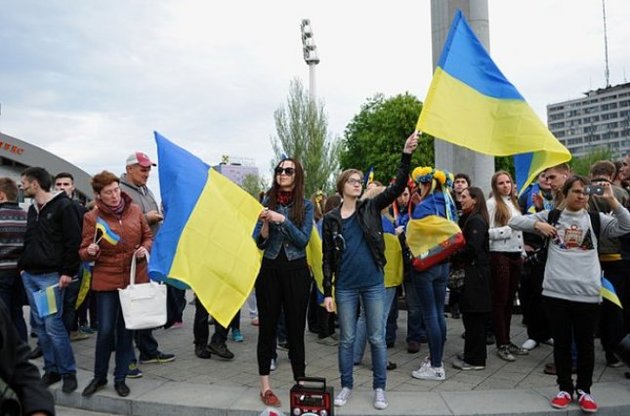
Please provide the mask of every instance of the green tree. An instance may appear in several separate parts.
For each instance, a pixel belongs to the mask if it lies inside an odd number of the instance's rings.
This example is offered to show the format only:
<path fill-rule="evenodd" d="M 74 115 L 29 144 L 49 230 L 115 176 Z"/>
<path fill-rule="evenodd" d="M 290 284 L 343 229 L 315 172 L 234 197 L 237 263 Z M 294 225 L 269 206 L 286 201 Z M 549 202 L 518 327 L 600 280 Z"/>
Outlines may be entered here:
<path fill-rule="evenodd" d="M 249 174 L 244 177 L 241 186 L 242 190 L 243 189 L 251 195 L 258 199 L 261 191 L 266 191 L 269 185 L 268 184 L 264 177 L 261 177 L 255 174 Z"/>
<path fill-rule="evenodd" d="M 342 169 L 355 168 L 365 171 L 374 166 L 374 179 L 386 184 L 396 174 L 401 152 L 406 139 L 415 129 L 418 118 L 422 108 L 422 103 L 413 95 L 406 93 L 389 98 L 379 93 L 363 104 L 359 113 L 355 115 L 345 129 L 340 160 Z M 423 135 L 412 159 L 412 167 L 423 165 L 433 165 L 434 159 L 433 138 Z"/>
<path fill-rule="evenodd" d="M 339 141 L 332 138 L 328 130 L 328 124 L 323 105 L 312 101 L 299 79 L 294 79 L 290 85 L 290 90 L 285 107 L 282 107 L 275 111 L 274 116 L 277 136 L 270 138 L 277 161 L 284 155 L 297 159 L 303 166 L 305 173 L 305 192 L 308 197 L 317 190 L 322 189 L 326 191 L 330 188 L 332 175 L 336 174 L 339 163 Z"/>
<path fill-rule="evenodd" d="M 515 179 L 515 173 L 514 156 L 504 156 L 502 157 L 494 157 L 495 163 L 495 171 L 501 171 L 499 170 L 507 171 Z"/>
<path fill-rule="evenodd" d="M 579 175 L 588 176 L 590 171 L 590 167 L 596 162 L 602 160 L 613 160 L 612 153 L 608 148 L 602 147 L 591 149 L 586 155 L 580 157 L 574 158 L 570 161 L 570 165 L 573 172 L 574 173 Z"/>

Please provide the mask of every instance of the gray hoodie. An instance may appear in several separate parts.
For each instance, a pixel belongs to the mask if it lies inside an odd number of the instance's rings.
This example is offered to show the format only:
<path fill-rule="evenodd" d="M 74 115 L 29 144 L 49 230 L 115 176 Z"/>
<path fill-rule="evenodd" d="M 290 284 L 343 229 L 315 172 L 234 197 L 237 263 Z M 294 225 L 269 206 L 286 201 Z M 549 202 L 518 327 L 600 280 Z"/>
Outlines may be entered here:
<path fill-rule="evenodd" d="M 154 210 L 161 213 L 161 210 L 151 190 L 146 186 L 138 186 L 130 182 L 127 178 L 126 172 L 120 176 L 120 188 L 132 198 L 133 202 L 141 207 L 142 211 L 145 215 L 145 218 L 147 212 Z M 149 225 L 155 239 L 162 223 L 160 222 Z"/>
<path fill-rule="evenodd" d="M 547 262 L 545 268 L 543 287 L 543 295 L 573 301 L 598 304 L 601 300 L 600 290 L 601 286 L 601 270 L 597 250 L 597 238 L 594 234 L 589 216 L 586 210 L 581 210 L 576 212 L 563 210 L 556 225 L 557 237 L 550 241 Z M 610 215 L 599 213 L 601 224 L 600 234 L 602 238 L 617 237 L 630 232 L 630 214 L 627 209 L 620 206 Z M 536 221 L 547 221 L 549 211 L 542 211 L 532 215 L 512 217 L 508 225 L 516 230 L 534 232 L 534 225 Z"/>

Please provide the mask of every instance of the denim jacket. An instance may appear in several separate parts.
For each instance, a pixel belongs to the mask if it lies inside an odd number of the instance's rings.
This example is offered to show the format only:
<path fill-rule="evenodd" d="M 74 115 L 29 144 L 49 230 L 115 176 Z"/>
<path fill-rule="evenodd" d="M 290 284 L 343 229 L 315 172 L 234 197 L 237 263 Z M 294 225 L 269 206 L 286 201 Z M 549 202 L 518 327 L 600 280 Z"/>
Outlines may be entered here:
<path fill-rule="evenodd" d="M 282 224 L 269 223 L 269 234 L 266 239 L 262 238 L 260 234 L 263 222 L 258 220 L 253 233 L 253 237 L 259 249 L 264 250 L 264 257 L 268 259 L 276 259 L 282 247 L 284 246 L 286 256 L 289 261 L 305 257 L 306 255 L 305 249 L 310 239 L 311 232 L 313 228 L 314 208 L 311 201 L 304 199 L 304 206 L 305 212 L 303 224 L 299 227 L 290 220 L 290 211 L 291 205 L 287 206 L 278 205 L 275 211 L 287 217 Z"/>

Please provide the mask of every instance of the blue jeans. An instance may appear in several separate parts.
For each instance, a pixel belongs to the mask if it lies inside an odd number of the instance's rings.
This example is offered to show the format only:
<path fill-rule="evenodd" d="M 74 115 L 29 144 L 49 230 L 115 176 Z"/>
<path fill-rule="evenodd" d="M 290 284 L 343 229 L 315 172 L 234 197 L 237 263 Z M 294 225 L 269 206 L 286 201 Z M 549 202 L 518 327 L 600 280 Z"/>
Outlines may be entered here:
<path fill-rule="evenodd" d="M 419 342 L 426 342 L 427 338 L 427 334 L 420 307 L 420 301 L 412 284 L 411 280 L 404 282 L 405 295 L 407 306 L 407 335 L 406 342 L 408 343 L 412 341 Z"/>
<path fill-rule="evenodd" d="M 357 321 L 356 314 L 360 299 L 365 310 L 367 321 L 367 336 L 371 347 L 373 371 L 373 388 L 385 388 L 386 382 L 386 370 L 387 354 L 385 340 L 385 290 L 383 284 L 359 289 L 337 289 L 335 293 L 340 332 L 339 351 L 339 368 L 341 375 L 341 386 L 353 389 L 353 350 Z"/>
<path fill-rule="evenodd" d="M 356 328 L 353 352 L 353 362 L 359 364 L 363 357 L 367 341 L 365 309 L 361 303 L 361 309 Z M 384 326 L 385 328 L 390 309 L 387 305 L 393 305 L 393 300 L 396 294 L 396 287 L 385 288 L 384 309 Z"/>
<path fill-rule="evenodd" d="M 99 325 L 97 334 L 96 347 L 94 366 L 94 378 L 106 381 L 111 353 L 115 348 L 116 353 L 115 360 L 114 381 L 123 381 L 128 373 L 128 369 L 133 357 L 133 331 L 126 329 L 119 298 L 118 291 L 108 291 L 104 292 L 92 292 L 96 296 L 97 314 L 99 318 Z"/>
<path fill-rule="evenodd" d="M 44 371 L 57 373 L 62 375 L 76 373 L 76 366 L 72 348 L 70 342 L 69 335 L 65 327 L 62 319 L 63 311 L 63 289 L 55 289 L 55 296 L 58 309 L 56 313 L 44 317 L 40 317 L 36 310 L 35 302 L 33 296 L 34 293 L 58 283 L 60 277 L 58 273 L 53 273 L 34 275 L 24 272 L 22 276 L 24 285 L 31 308 L 33 320 L 33 327 L 38 337 L 38 342 L 43 354 L 44 360 Z"/>
<path fill-rule="evenodd" d="M 414 271 L 412 275 L 412 285 L 419 300 L 423 319 L 425 324 L 428 337 L 431 362 L 431 367 L 441 367 L 444 347 L 446 339 L 446 321 L 444 317 L 444 311 L 446 291 L 449 271 L 449 267 L 448 263 L 436 265 L 425 271 L 421 272 Z"/>

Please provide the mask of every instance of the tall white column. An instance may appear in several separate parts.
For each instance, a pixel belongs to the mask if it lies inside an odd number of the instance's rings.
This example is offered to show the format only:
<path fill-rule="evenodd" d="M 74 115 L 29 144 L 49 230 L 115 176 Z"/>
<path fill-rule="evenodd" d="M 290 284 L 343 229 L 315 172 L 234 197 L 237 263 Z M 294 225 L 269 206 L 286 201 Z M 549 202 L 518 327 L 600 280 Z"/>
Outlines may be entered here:
<path fill-rule="evenodd" d="M 486 49 L 490 52 L 489 37 L 488 0 L 431 0 L 432 55 L 433 59 L 433 69 L 436 67 L 453 18 L 456 11 L 460 9 L 465 16 L 475 33 Z M 449 143 L 436 138 L 434 147 L 435 153 L 435 167 L 446 169 L 454 173 L 462 172 L 470 175 L 474 186 L 482 188 L 487 197 L 490 187 L 490 180 L 495 170 L 494 157 L 481 154 Z"/>

